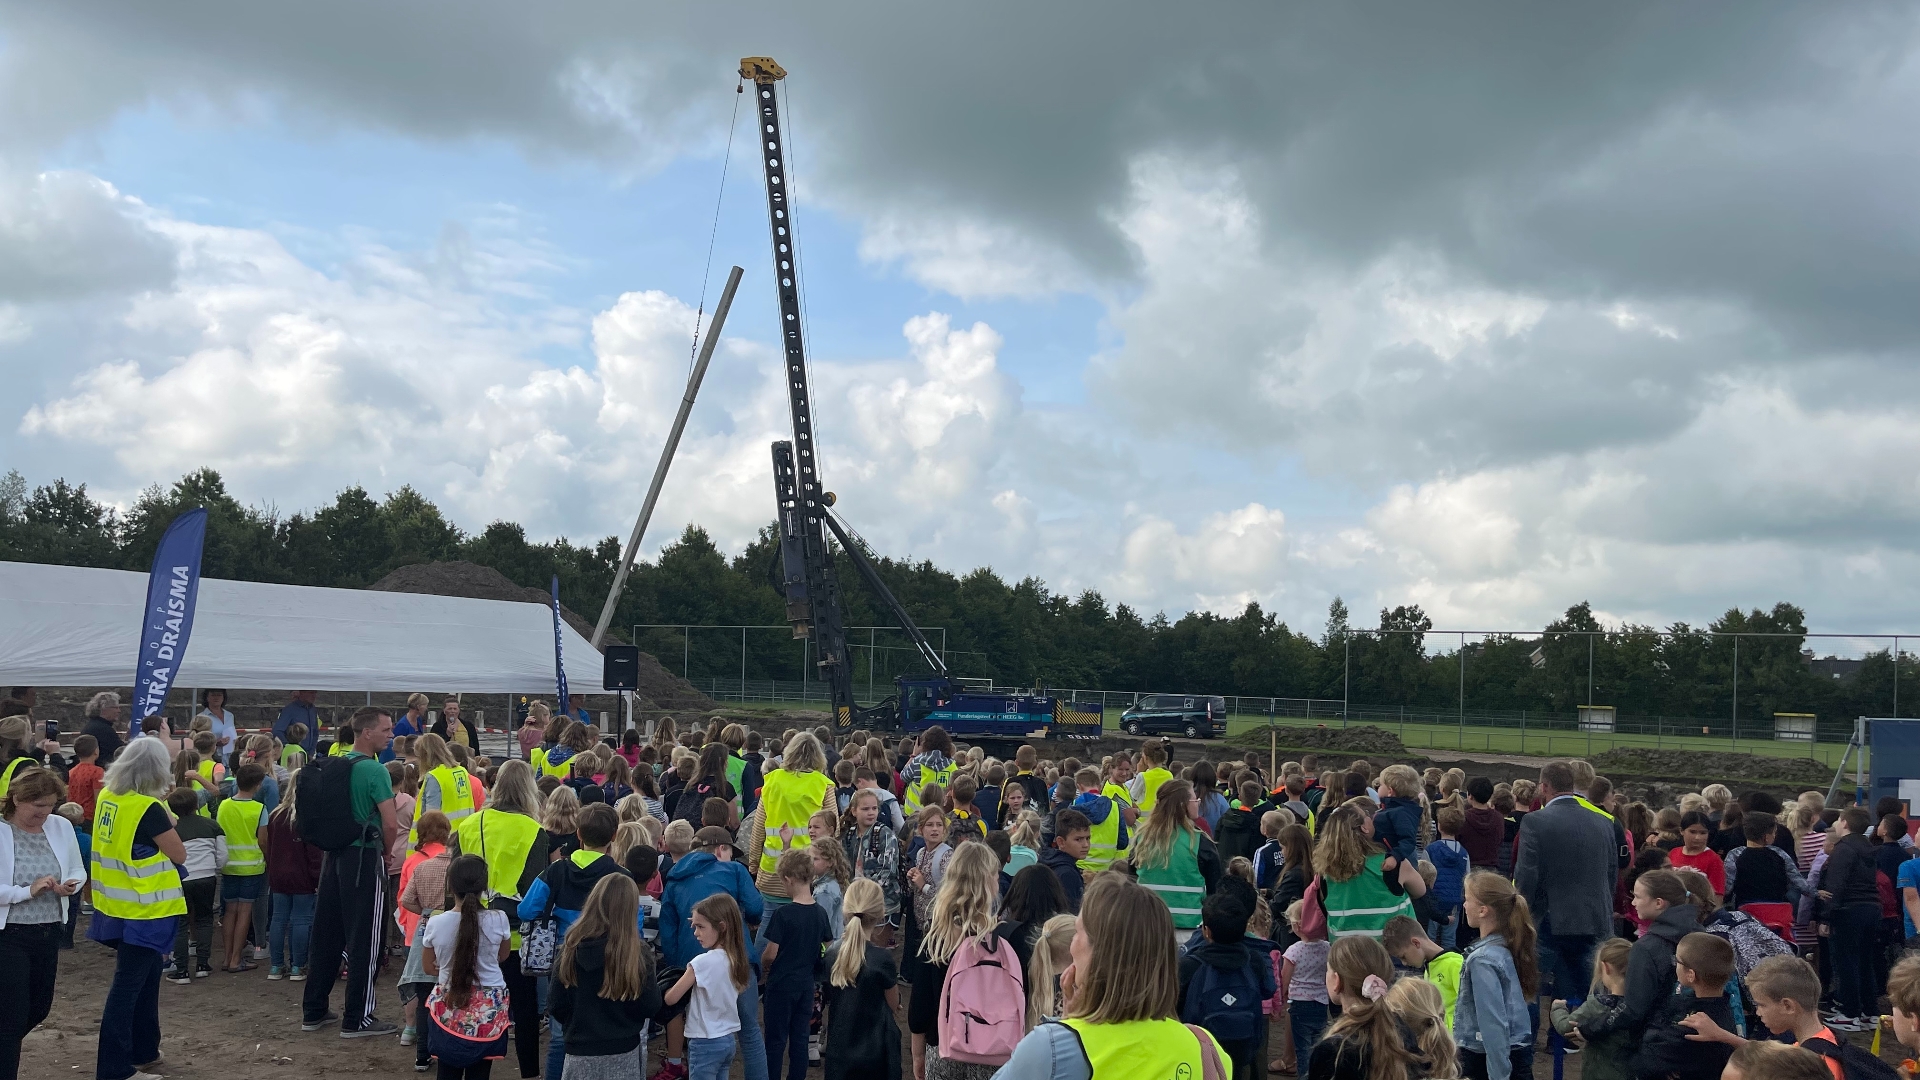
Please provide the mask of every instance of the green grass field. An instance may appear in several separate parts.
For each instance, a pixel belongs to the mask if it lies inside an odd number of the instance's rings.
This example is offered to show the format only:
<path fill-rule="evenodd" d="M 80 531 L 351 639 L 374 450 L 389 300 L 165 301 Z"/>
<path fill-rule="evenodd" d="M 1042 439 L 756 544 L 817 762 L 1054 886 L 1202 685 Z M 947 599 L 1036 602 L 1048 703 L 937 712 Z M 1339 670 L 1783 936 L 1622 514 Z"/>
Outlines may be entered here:
<path fill-rule="evenodd" d="M 1589 757 L 1617 747 L 1638 747 L 1747 753 L 1790 758 L 1810 758 L 1836 768 L 1846 747 L 1841 743 L 1803 743 L 1743 740 L 1736 745 L 1731 739 L 1693 736 L 1588 733 L 1575 731 L 1410 723 L 1366 722 L 1398 734 L 1407 748 L 1547 757 L 1570 756 Z M 766 713 L 796 710 L 827 712 L 824 702 L 723 703 L 726 707 Z M 1270 719 L 1264 715 L 1230 715 L 1228 727 L 1229 738 L 1266 731 Z M 1341 727 L 1339 719 L 1278 717 L 1272 721 L 1280 730 L 1279 743 L 1287 744 L 1286 727 Z M 1106 710 L 1106 731 L 1118 734 L 1118 709 Z"/>

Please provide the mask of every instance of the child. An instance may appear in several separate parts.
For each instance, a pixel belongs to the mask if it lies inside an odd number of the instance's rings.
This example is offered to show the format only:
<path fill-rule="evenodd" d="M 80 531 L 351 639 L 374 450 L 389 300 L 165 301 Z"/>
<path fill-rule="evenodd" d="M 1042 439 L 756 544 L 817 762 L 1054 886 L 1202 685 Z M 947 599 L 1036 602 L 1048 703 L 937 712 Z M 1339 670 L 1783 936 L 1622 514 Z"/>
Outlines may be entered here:
<path fill-rule="evenodd" d="M 1090 766 L 1079 769 L 1071 779 L 1078 792 L 1070 807 L 1089 822 L 1090 835 L 1089 853 L 1079 858 L 1079 869 L 1089 875 L 1103 872 L 1129 847 L 1130 841 L 1122 803 L 1104 793 L 1104 782 L 1098 769 Z M 1094 849 L 1091 841 L 1094 828 L 1101 832 L 1098 850 Z M 1056 833 L 1061 830 L 1056 815 Z"/>
<path fill-rule="evenodd" d="M 1790 1036 L 1792 1040 L 1814 1050 L 1821 1041 L 1835 1047 L 1845 1046 L 1845 1037 L 1838 1025 L 1823 1022 L 1818 1011 L 1823 984 L 1811 963 L 1797 957 L 1784 955 L 1764 958 L 1755 965 L 1745 979 L 1760 1021 L 1770 1033 Z M 1889 997 L 1894 1003 L 1894 1023 L 1896 1035 L 1905 1044 L 1911 1036 L 1912 1011 L 1902 1021 L 1901 1010 L 1920 1006 L 1914 980 L 1920 975 L 1920 962 L 1910 958 L 1896 965 L 1888 980 Z M 1703 1011 L 1684 1016 L 1678 1023 L 1695 1030 L 1697 1038 L 1730 1047 L 1739 1047 L 1747 1041 Z M 1910 1029 L 1907 1036 L 1899 1035 L 1903 1023 Z"/>
<path fill-rule="evenodd" d="M 85 822 L 90 826 L 94 815 L 96 798 L 104 782 L 104 770 L 98 766 L 98 741 L 95 736 L 83 734 L 77 737 L 72 745 L 76 761 L 68 770 L 67 778 L 69 799 L 82 807 Z"/>
<path fill-rule="evenodd" d="M 1678 943 L 1698 926 L 1698 912 L 1711 901 L 1705 897 L 1693 897 L 1680 874 L 1672 870 L 1655 870 L 1642 874 L 1633 886 L 1633 903 L 1636 913 L 1649 923 L 1649 930 L 1635 941 L 1630 951 L 1628 983 L 1621 1003 L 1605 1015 L 1579 1027 L 1580 1035 L 1588 1040 L 1620 1030 L 1631 1031 L 1636 1039 L 1674 990 L 1675 981 L 1674 956 Z"/>
<path fill-rule="evenodd" d="M 1886 989 L 1890 1001 L 1892 1026 L 1897 1040 L 1910 1052 L 1920 1052 L 1920 958 L 1910 954 L 1894 965 L 1888 976 Z M 1748 988 L 1753 989 L 1753 972 L 1748 975 Z M 1754 968 L 1754 972 L 1769 961 L 1764 960 Z M 1758 990 L 1754 989 L 1754 994 L 1757 1004 Z"/>
<path fill-rule="evenodd" d="M 883 926 L 867 928 L 883 947 L 891 947 L 893 930 L 901 916 L 900 851 L 898 836 L 881 821 L 882 792 L 877 787 L 867 786 L 858 789 L 849 805 L 848 819 L 841 836 L 841 844 L 854 878 L 873 881 L 881 890 L 887 918 Z"/>
<path fill-rule="evenodd" d="M 1438 811 L 1436 823 L 1441 838 L 1426 846 L 1426 856 L 1436 872 L 1427 897 L 1435 910 L 1437 923 L 1428 927 L 1429 936 L 1437 930 L 1439 943 L 1448 950 L 1455 946 L 1460 919 L 1460 906 L 1464 899 L 1464 881 L 1471 864 L 1470 856 L 1457 838 L 1465 820 L 1464 811 L 1455 806 L 1447 806 Z"/>
<path fill-rule="evenodd" d="M 1003 765 L 997 763 L 986 767 L 985 782 L 979 786 L 972 799 L 975 815 L 990 829 L 1003 827 L 996 820 L 1001 804 L 1006 777 L 1006 771 Z"/>
<path fill-rule="evenodd" d="M 1179 961 L 1180 1017 L 1183 1022 L 1202 1026 L 1211 1032 L 1232 1061 L 1234 1080 L 1250 1080 L 1265 1024 L 1259 1004 L 1277 991 L 1266 949 L 1249 948 L 1246 931 L 1252 912 L 1236 890 L 1222 889 L 1207 897 L 1202 907 L 1202 944 L 1190 949 Z"/>
<path fill-rule="evenodd" d="M 709 899 L 722 893 L 732 899 L 736 923 L 744 915 L 758 924 L 765 909 L 764 900 L 747 868 L 736 860 L 736 849 L 731 835 L 723 828 L 710 827 L 693 834 L 693 848 L 667 872 L 660 917 L 663 963 L 668 967 L 687 967 L 705 946 L 693 931 L 692 914 Z M 690 1063 L 685 1060 L 685 1040 L 690 1023 L 683 1017 L 675 1017 L 667 1023 L 666 1066 L 655 1074 L 682 1080 L 687 1076 Z M 737 1008 L 732 1030 L 742 1032 L 743 1038 L 756 1040 L 761 1036 L 757 1014 L 745 1014 Z M 746 986 L 747 1001 L 755 1000 L 757 981 L 749 967 L 740 973 Z"/>
<path fill-rule="evenodd" d="M 297 771 L 296 767 L 291 763 L 291 756 L 298 753 L 305 757 L 305 743 L 310 730 L 305 723 L 296 722 L 288 726 L 285 746 L 281 753 L 280 760 L 282 765 L 290 770 Z"/>
<path fill-rule="evenodd" d="M 77 803 L 69 801 L 58 805 L 55 812 L 73 826 L 76 844 L 79 849 L 83 867 L 91 867 L 91 830 L 85 822 L 85 810 Z M 82 904 L 76 897 L 66 905 L 68 910 L 59 948 L 69 950 L 74 948 L 74 936 Z"/>
<path fill-rule="evenodd" d="M 1264 800 L 1262 786 L 1257 780 L 1243 779 L 1237 786 L 1237 795 L 1221 818 L 1214 837 L 1223 863 L 1237 857 L 1251 859 L 1260 845 L 1258 838 L 1261 818 L 1276 807 Z"/>
<path fill-rule="evenodd" d="M 1690 1038 L 1700 1022 L 1693 1018 L 1702 1015 L 1723 1030 L 1731 1030 L 1735 1022 L 1724 991 L 1735 965 L 1732 946 L 1720 937 L 1702 932 L 1687 934 L 1675 949 L 1675 972 L 1682 990 L 1665 1001 L 1661 1010 L 1642 1034 L 1640 1048 L 1633 1058 L 1631 1068 L 1634 1076 L 1672 1076 L 1680 1080 L 1717 1080 L 1732 1050 L 1722 1042 Z"/>
<path fill-rule="evenodd" d="M 862 767 L 855 771 L 855 796 L 861 791 L 873 791 L 880 810 L 878 818 L 888 830 L 897 831 L 905 825 L 905 819 L 898 800 L 892 792 L 877 783 L 877 775 L 873 769 Z"/>
<path fill-rule="evenodd" d="M 1300 922 L 1304 909 L 1304 901 L 1295 901 L 1282 913 L 1298 938 L 1283 954 L 1280 982 L 1287 1010 L 1296 1062 L 1304 1063 L 1325 1029 L 1331 1003 L 1326 982 L 1327 960 L 1329 945 L 1322 930 L 1311 940 L 1300 934 Z"/>
<path fill-rule="evenodd" d="M 1570 1013 L 1565 999 L 1554 1000 L 1551 1009 L 1552 1024 L 1562 1036 L 1580 1038 L 1580 1027 L 1616 1008 L 1624 998 L 1631 942 L 1624 938 L 1613 938 L 1601 944 L 1596 952 L 1593 982 L 1587 999 Z M 1620 1030 L 1582 1040 L 1582 1080 L 1632 1080 L 1630 1064 L 1634 1047 L 1634 1032 Z"/>
<path fill-rule="evenodd" d="M 226 839 L 227 860 L 221 879 L 221 891 L 224 910 L 222 930 L 226 948 L 224 971 L 238 973 L 253 970 L 258 966 L 244 956 L 246 928 L 251 925 L 253 903 L 262 898 L 265 873 L 266 822 L 262 818 L 263 806 L 256 796 L 266 774 L 263 766 L 250 762 L 237 770 L 235 796 L 220 802 L 217 812 L 217 822 Z"/>
<path fill-rule="evenodd" d="M 1527 1006 L 1538 994 L 1535 936 L 1528 903 L 1503 876 L 1480 870 L 1466 879 L 1464 909 L 1466 921 L 1482 934 L 1466 951 L 1455 1015 L 1455 1033 L 1466 1075 L 1474 1080 L 1532 1080 L 1533 1030 Z"/>
<path fill-rule="evenodd" d="M 831 838 L 810 847 L 813 876 L 813 896 L 828 917 L 831 934 L 829 940 L 837 940 L 843 931 L 843 893 L 852 876 L 845 852 L 839 843 Z"/>
<path fill-rule="evenodd" d="M 899 993 L 897 970 L 890 952 L 874 941 L 874 932 L 887 924 L 885 901 L 878 883 L 861 877 L 848 886 L 845 898 L 846 932 L 825 954 L 826 1042 L 831 1046 L 838 1075 L 898 1080 L 901 1074 L 901 1038 L 896 1021 Z"/>
<path fill-rule="evenodd" d="M 1029 810 L 1008 823 L 1009 857 L 1004 872 L 1010 879 L 1021 870 L 1038 862 L 1041 850 L 1041 821 L 1038 815 Z"/>
<path fill-rule="evenodd" d="M 439 1080 L 489 1080 L 492 1061 L 504 1056 L 510 1023 L 509 998 L 501 967 L 510 950 L 512 926 L 506 912 L 484 908 L 488 865 L 479 855 L 462 855 L 450 863 L 445 882 L 454 907 L 428 919 L 420 933 L 424 943 L 422 969 L 437 980 L 427 999 L 430 1053 L 439 1060 Z"/>
<path fill-rule="evenodd" d="M 948 832 L 948 815 L 936 806 L 927 806 L 920 812 L 919 835 L 925 843 L 908 874 L 909 883 L 913 891 L 914 914 L 918 925 L 923 928 L 929 926 L 936 895 L 954 850 L 946 843 Z"/>
<path fill-rule="evenodd" d="M 1091 847 L 1091 824 L 1086 816 L 1077 810 L 1065 808 L 1054 814 L 1054 836 L 1052 846 L 1041 853 L 1040 863 L 1053 871 L 1059 879 L 1068 901 L 1068 910 L 1078 914 L 1086 878 L 1079 866 L 1079 861 L 1085 859 Z"/>
<path fill-rule="evenodd" d="M 972 776 L 963 773 L 955 776 L 948 791 L 948 814 L 950 821 L 949 832 L 958 840 L 970 833 L 977 839 L 984 839 L 988 827 L 974 803 L 978 789 L 977 782 Z"/>
<path fill-rule="evenodd" d="M 176 830 L 186 850 L 187 860 L 180 878 L 188 913 L 179 921 L 171 982 L 182 984 L 210 976 L 214 910 L 220 869 L 226 865 L 228 857 L 226 836 L 217 824 L 199 814 L 199 795 L 193 788 L 182 786 L 174 789 L 167 799 L 168 807 L 176 817 Z M 190 969 L 188 957 L 188 944 L 190 931 L 198 965 Z"/>
<path fill-rule="evenodd" d="M 447 843 L 451 834 L 451 821 L 439 810 L 429 810 L 414 824 L 419 840 L 403 865 L 396 918 L 408 950 L 399 983 L 405 1019 L 400 1039 L 401 1045 L 416 1045 L 416 1071 L 425 1071 L 429 1058 L 428 1039 L 423 1036 L 423 1007 L 435 981 L 424 968 L 425 939 L 419 932 L 422 923 L 445 908 L 446 876 L 453 857 Z M 283 817 L 277 810 L 273 818 Z"/>
<path fill-rule="evenodd" d="M 855 777 L 857 766 L 851 758 L 842 758 L 833 768 L 833 778 L 835 782 L 836 805 L 838 813 L 844 813 L 856 788 Z"/>
<path fill-rule="evenodd" d="M 1413 918 L 1402 915 L 1390 919 L 1383 929 L 1382 944 L 1393 958 L 1435 985 L 1441 994 L 1448 1031 L 1452 1030 L 1464 958 L 1458 953 L 1436 944 Z"/>
<path fill-rule="evenodd" d="M 1723 868 L 1724 888 L 1715 890 L 1726 896 L 1728 909 L 1737 909 L 1742 905 L 1754 903 L 1797 903 L 1807 889 L 1805 880 L 1794 857 L 1772 843 L 1778 825 L 1774 815 L 1762 812 L 1754 812 L 1746 815 L 1743 821 L 1744 846 L 1727 851 Z M 1674 852 L 1674 864 L 1680 865 L 1679 852 Z"/>
<path fill-rule="evenodd" d="M 648 944 L 657 948 L 659 934 L 660 904 L 658 897 L 648 892 L 649 885 L 658 887 L 659 854 L 652 846 L 642 843 L 631 846 L 620 862 L 640 888 L 638 906 L 642 923 L 642 936 Z"/>
<path fill-rule="evenodd" d="M 660 1010 L 662 1000 L 653 975 L 652 949 L 644 947 L 638 925 L 640 890 L 625 873 L 604 875 L 596 882 L 567 934 L 555 963 L 548 1010 L 563 1029 L 566 1053 L 562 1075 L 593 1077 L 627 1076 L 637 1078 L 645 1075 L 644 1038 L 650 1018 Z"/>
<path fill-rule="evenodd" d="M 1442 991 L 1432 983 L 1419 978 L 1401 978 L 1393 984 L 1384 1000 L 1389 1010 L 1412 1035 L 1424 1059 L 1422 1073 L 1427 1076 L 1444 1075 L 1457 1069 L 1457 1048 L 1451 1034 L 1451 1025 L 1446 1014 L 1451 1011 L 1451 1002 L 1443 1001 Z M 1583 1080 L 1589 1080 L 1583 1071 Z"/>
<path fill-rule="evenodd" d="M 1767 1041 L 1746 1042 L 1733 1051 L 1722 1074 L 1723 1080 L 1834 1080 L 1826 1061 L 1818 1054 L 1803 1048 Z"/>
<path fill-rule="evenodd" d="M 1399 1022 L 1384 1001 L 1393 976 L 1391 961 L 1377 939 L 1361 936 L 1342 937 L 1329 948 L 1326 969 L 1326 992 L 1341 1005 L 1341 1014 L 1312 1048 L 1306 1076 L 1308 1080 L 1330 1080 L 1352 1077 L 1380 1080 L 1384 1077 L 1415 1075 L 1416 1056 L 1401 1037 Z"/>
<path fill-rule="evenodd" d="M 606 853 L 618 824 L 616 811 L 604 804 L 591 804 L 581 808 L 574 820 L 579 847 L 566 857 L 550 864 L 530 885 L 516 912 L 522 920 L 534 920 L 550 914 L 557 920 L 559 933 L 564 936 L 583 910 L 588 897 L 605 876 L 626 876 L 626 871 Z M 552 1033 L 547 1070 L 550 1075 L 559 1075 L 564 1067 L 567 1046 L 562 1025 L 554 1018 L 549 1025 Z"/>
<path fill-rule="evenodd" d="M 1286 826 L 1286 820 L 1277 809 L 1263 814 L 1260 819 L 1260 831 L 1265 841 L 1254 853 L 1252 858 L 1256 886 L 1263 891 L 1269 890 L 1277 883 L 1284 858 L 1284 852 L 1279 841 L 1280 830 Z"/>
<path fill-rule="evenodd" d="M 825 947 L 833 938 L 829 917 L 812 895 L 812 882 L 815 876 L 814 853 L 807 849 L 790 849 L 779 858 L 776 871 L 787 888 L 791 902 L 778 907 L 769 918 L 762 958 L 765 992 L 764 1029 L 769 1079 L 781 1080 L 784 1051 L 790 1050 L 793 1080 L 804 1080 L 808 1065 L 808 1031 L 815 988 L 816 969 Z M 821 851 L 833 845 L 821 844 Z"/>
<path fill-rule="evenodd" d="M 1383 799 L 1382 807 L 1374 816 L 1375 841 L 1385 847 L 1389 854 L 1403 861 L 1415 859 L 1424 816 L 1419 800 L 1423 789 L 1419 775 L 1408 765 L 1392 765 L 1381 771 L 1378 782 L 1378 790 Z"/>
<path fill-rule="evenodd" d="M 749 982 L 749 967 L 741 909 L 730 894 L 716 892 L 697 903 L 690 918 L 693 935 L 703 951 L 692 957 L 680 979 L 665 993 L 665 1004 L 672 1005 L 692 995 L 686 1011 L 685 1031 L 688 1044 L 688 1080 L 725 1080 L 734 1055 L 734 1036 L 741 1028 L 738 998 Z"/>

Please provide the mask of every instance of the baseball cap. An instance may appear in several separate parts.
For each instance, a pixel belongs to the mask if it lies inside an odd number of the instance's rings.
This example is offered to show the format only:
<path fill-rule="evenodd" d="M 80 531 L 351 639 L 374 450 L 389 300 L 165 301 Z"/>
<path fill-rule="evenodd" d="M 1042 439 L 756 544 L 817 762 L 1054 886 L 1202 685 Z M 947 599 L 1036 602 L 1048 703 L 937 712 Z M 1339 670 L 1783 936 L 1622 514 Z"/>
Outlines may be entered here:
<path fill-rule="evenodd" d="M 724 827 L 716 826 L 707 826 L 701 828 L 694 833 L 693 843 L 696 850 L 710 850 L 720 847 L 726 847 L 731 849 L 734 861 L 745 863 L 745 852 L 735 844 L 733 835 Z"/>

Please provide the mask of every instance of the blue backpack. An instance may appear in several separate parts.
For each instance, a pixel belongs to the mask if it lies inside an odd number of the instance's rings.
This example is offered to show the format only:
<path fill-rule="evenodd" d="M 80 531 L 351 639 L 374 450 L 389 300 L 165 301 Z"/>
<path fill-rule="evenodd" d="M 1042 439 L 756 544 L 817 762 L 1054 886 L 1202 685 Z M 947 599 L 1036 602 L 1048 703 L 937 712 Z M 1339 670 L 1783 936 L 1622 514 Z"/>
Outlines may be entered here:
<path fill-rule="evenodd" d="M 1238 1042 L 1256 1039 L 1264 1022 L 1260 984 L 1252 965 L 1265 957 L 1253 956 L 1246 965 L 1235 971 L 1225 971 L 1208 964 L 1202 964 L 1191 980 L 1180 1017 L 1183 1022 L 1202 1026 L 1221 1042 Z"/>

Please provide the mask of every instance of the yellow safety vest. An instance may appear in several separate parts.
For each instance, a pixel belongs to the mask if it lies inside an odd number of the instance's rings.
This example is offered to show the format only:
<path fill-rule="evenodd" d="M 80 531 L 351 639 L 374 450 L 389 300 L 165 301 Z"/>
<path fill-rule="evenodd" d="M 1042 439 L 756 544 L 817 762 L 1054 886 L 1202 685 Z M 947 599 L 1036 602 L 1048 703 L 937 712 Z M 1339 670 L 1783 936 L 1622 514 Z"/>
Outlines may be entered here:
<path fill-rule="evenodd" d="M 1104 821 L 1091 824 L 1089 854 L 1086 859 L 1078 860 L 1076 864 L 1079 869 L 1098 873 L 1106 870 L 1119 855 L 1120 851 L 1118 840 L 1121 821 L 1121 803 L 1116 803 Z"/>
<path fill-rule="evenodd" d="M 536 777 L 544 767 L 546 756 L 546 750 L 540 746 L 536 745 L 529 751 L 528 762 L 535 771 Z"/>
<path fill-rule="evenodd" d="M 1139 807 L 1142 813 L 1150 813 L 1157 801 L 1157 794 L 1159 787 L 1175 778 L 1171 772 L 1163 768 L 1156 767 L 1139 773 L 1142 780 L 1142 796 Z"/>
<path fill-rule="evenodd" d="M 771 772 L 765 778 L 763 796 L 765 836 L 760 871 L 775 874 L 779 858 L 787 849 L 809 847 L 812 841 L 807 831 L 808 819 L 822 809 L 827 791 L 833 787 L 833 779 L 820 772 L 791 773 L 783 769 Z M 781 827 L 790 827 L 795 834 L 790 845 L 779 837 Z"/>
<path fill-rule="evenodd" d="M 436 782 L 440 795 L 440 810 L 455 828 L 475 811 L 474 801 L 468 772 L 457 766 L 440 765 L 434 768 L 427 775 Z M 415 799 L 413 815 L 409 836 L 409 844 L 418 844 L 418 821 L 427 808 L 423 798 Z"/>
<path fill-rule="evenodd" d="M 1197 1080 L 1204 1076 L 1204 1049 L 1198 1036 L 1179 1020 L 1170 1018 L 1097 1025 L 1077 1018 L 1061 1021 L 1078 1035 L 1091 1069 L 1091 1080 Z M 1221 1075 L 1232 1076 L 1232 1066 L 1216 1042 L 1213 1050 L 1218 1057 Z"/>
<path fill-rule="evenodd" d="M 1589 801 L 1585 797 L 1578 795 L 1574 795 L 1578 804 L 1610 821 L 1615 820 L 1612 815 Z"/>
<path fill-rule="evenodd" d="M 352 752 L 352 743 L 344 743 L 336 742 L 330 748 L 328 756 L 342 757 L 346 756 Z"/>
<path fill-rule="evenodd" d="M 228 862 L 222 873 L 235 876 L 257 876 L 265 873 L 264 855 L 257 839 L 264 805 L 255 799 L 228 798 L 222 801 L 217 812 L 217 822 L 227 838 Z"/>
<path fill-rule="evenodd" d="M 201 776 L 210 786 L 214 785 L 216 764 L 213 760 L 204 760 L 198 765 L 197 770 Z"/>
<path fill-rule="evenodd" d="M 4 770 L 0 770 L 0 798 L 4 798 L 14 775 L 23 765 L 32 766 L 36 763 L 29 757 L 22 755 L 7 764 Z"/>
<path fill-rule="evenodd" d="M 501 896 L 521 899 L 519 881 L 540 828 L 539 823 L 527 815 L 495 810 L 481 810 L 465 818 L 455 830 L 462 854 L 480 855 L 487 864 L 489 900 Z"/>
<path fill-rule="evenodd" d="M 178 868 L 161 852 L 140 859 L 133 855 L 133 840 L 143 815 L 159 801 L 138 793 L 115 794 L 103 789 L 97 797 L 91 871 L 92 901 L 100 914 L 122 919 L 149 920 L 187 913 Z"/>
<path fill-rule="evenodd" d="M 921 794 L 924 787 L 930 783 L 939 784 L 944 792 L 948 788 L 958 766 L 950 761 L 946 769 L 936 770 L 924 764 L 919 767 L 919 777 L 907 783 L 905 804 L 907 815 L 910 817 L 922 809 Z"/>
<path fill-rule="evenodd" d="M 541 773 L 558 778 L 564 781 L 571 773 L 574 759 L 578 757 L 577 753 L 563 761 L 553 764 L 549 764 L 546 755 L 542 754 L 538 767 Z"/>

